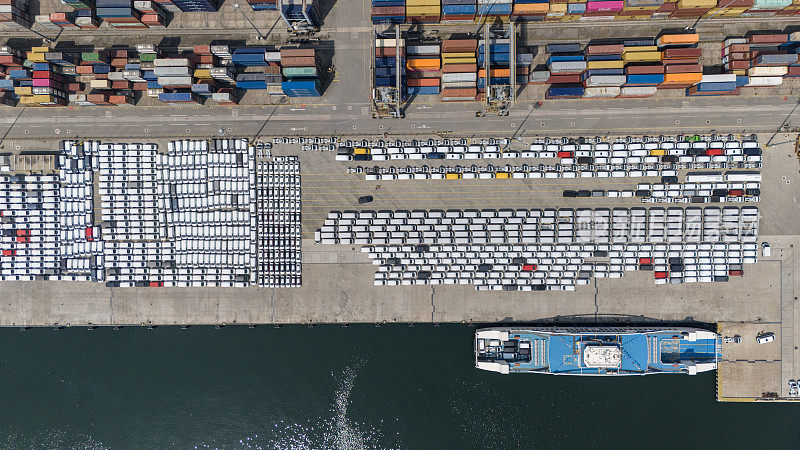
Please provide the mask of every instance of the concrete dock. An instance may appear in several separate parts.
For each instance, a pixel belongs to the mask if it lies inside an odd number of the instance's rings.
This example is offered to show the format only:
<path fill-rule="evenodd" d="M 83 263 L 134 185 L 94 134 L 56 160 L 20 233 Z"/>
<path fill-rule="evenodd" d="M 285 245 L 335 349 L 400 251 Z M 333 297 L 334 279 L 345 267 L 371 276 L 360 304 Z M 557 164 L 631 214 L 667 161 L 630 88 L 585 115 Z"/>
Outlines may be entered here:
<path fill-rule="evenodd" d="M 372 282 L 374 267 L 356 245 L 315 245 L 312 236 L 330 210 L 360 209 L 508 208 L 637 206 L 637 199 L 583 198 L 568 199 L 561 196 L 563 188 L 631 188 L 637 181 L 624 179 L 532 180 L 477 180 L 365 181 L 363 174 L 346 173 L 354 163 L 333 162 L 333 152 L 302 152 L 297 145 L 280 144 L 273 148 L 273 155 L 297 155 L 300 159 L 302 178 L 303 282 L 301 288 L 107 288 L 101 283 L 71 282 L 8 282 L 0 284 L 0 326 L 29 326 L 228 324 L 449 322 L 527 322 L 556 317 L 614 315 L 633 322 L 642 320 L 719 322 L 722 335 L 741 335 L 742 344 L 724 344 L 719 373 L 719 400 L 760 399 L 772 392 L 779 397 L 787 397 L 789 380 L 800 375 L 800 333 L 795 325 L 800 318 L 800 303 L 795 298 L 799 288 L 793 275 L 800 261 L 794 254 L 800 243 L 798 204 L 795 197 L 800 165 L 794 153 L 794 135 L 761 135 L 758 141 L 782 143 L 765 150 L 761 201 L 757 203 L 761 214 L 759 241 L 771 242 L 772 256 L 747 267 L 743 277 L 731 277 L 730 282 L 656 285 L 646 272 L 626 272 L 623 279 L 593 279 L 590 286 L 579 286 L 575 292 L 478 292 L 471 286 L 415 286 L 375 287 Z M 775 331 L 777 341 L 763 345 L 755 344 L 756 332 Z M 374 195 L 375 202 L 361 206 L 355 201 L 359 195 Z"/>

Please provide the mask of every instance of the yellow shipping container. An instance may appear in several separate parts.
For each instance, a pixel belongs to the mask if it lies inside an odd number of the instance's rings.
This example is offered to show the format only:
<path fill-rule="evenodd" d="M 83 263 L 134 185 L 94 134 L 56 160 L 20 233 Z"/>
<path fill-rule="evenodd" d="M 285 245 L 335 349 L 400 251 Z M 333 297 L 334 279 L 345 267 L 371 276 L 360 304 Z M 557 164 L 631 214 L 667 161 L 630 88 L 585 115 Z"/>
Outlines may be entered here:
<path fill-rule="evenodd" d="M 472 57 L 476 57 L 476 55 L 475 51 L 469 51 L 465 52 L 445 52 L 441 53 L 443 59 L 444 58 L 457 58 Z"/>
<path fill-rule="evenodd" d="M 512 11 L 516 14 L 544 14 L 549 12 L 551 4 L 547 3 L 531 3 L 527 4 L 515 4 Z"/>
<path fill-rule="evenodd" d="M 444 58 L 443 56 L 442 60 L 442 64 L 444 65 L 451 64 L 477 64 L 477 60 L 475 57 L 467 58 Z"/>
<path fill-rule="evenodd" d="M 56 97 L 50 94 L 34 94 L 32 97 L 34 101 L 35 101 L 39 103 L 51 103 L 55 101 Z"/>
<path fill-rule="evenodd" d="M 629 46 L 623 48 L 623 54 L 625 53 L 644 52 L 651 52 L 658 51 L 658 47 L 656 46 Z"/>
<path fill-rule="evenodd" d="M 426 6 L 410 6 L 406 5 L 406 15 L 416 16 L 425 15 L 440 15 L 440 5 Z"/>
<path fill-rule="evenodd" d="M 587 61 L 587 70 L 598 69 L 624 69 L 624 61 L 620 60 L 615 60 L 611 61 Z"/>
<path fill-rule="evenodd" d="M 717 6 L 717 0 L 679 0 L 677 5 L 678 9 L 692 9 L 709 8 L 713 8 Z"/>
<path fill-rule="evenodd" d="M 32 95 L 32 87 L 26 87 L 18 86 L 14 88 L 14 93 L 17 95 L 23 96 Z"/>
<path fill-rule="evenodd" d="M 51 48 L 46 46 L 43 46 L 39 47 L 32 47 L 31 50 L 33 52 L 42 53 L 46 53 L 52 51 L 49 49 Z"/>
<path fill-rule="evenodd" d="M 581 16 L 582 15 L 574 14 L 569 14 L 562 16 L 562 21 L 576 21 L 580 20 Z"/>
<path fill-rule="evenodd" d="M 194 73 L 194 77 L 202 79 L 211 79 L 214 77 L 211 77 L 210 73 L 210 69 L 196 69 Z"/>
<path fill-rule="evenodd" d="M 26 56 L 30 61 L 37 62 L 46 62 L 45 55 L 45 53 L 29 51 Z"/>
<path fill-rule="evenodd" d="M 659 6 L 627 6 L 623 8 L 623 12 L 628 11 L 633 11 L 652 10 L 656 11 L 655 10 L 659 9 Z"/>
<path fill-rule="evenodd" d="M 549 13 L 566 13 L 568 5 L 565 3 L 553 3 L 549 4 Z"/>
<path fill-rule="evenodd" d="M 655 51 L 648 52 L 629 52 L 623 54 L 623 59 L 626 63 L 631 62 L 656 62 L 661 60 L 661 52 Z"/>

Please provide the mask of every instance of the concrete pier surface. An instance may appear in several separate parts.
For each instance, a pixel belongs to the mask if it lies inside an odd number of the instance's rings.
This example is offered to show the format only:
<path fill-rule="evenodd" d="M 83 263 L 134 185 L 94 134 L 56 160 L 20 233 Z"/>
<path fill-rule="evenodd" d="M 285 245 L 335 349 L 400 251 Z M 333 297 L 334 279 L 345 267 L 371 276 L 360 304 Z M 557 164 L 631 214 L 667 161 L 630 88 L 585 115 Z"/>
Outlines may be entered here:
<path fill-rule="evenodd" d="M 375 268 L 357 245 L 316 245 L 312 236 L 330 210 L 384 209 L 588 207 L 638 206 L 638 198 L 561 198 L 562 189 L 622 189 L 634 187 L 637 180 L 617 179 L 426 180 L 377 182 L 364 180 L 363 174 L 346 173 L 355 163 L 333 162 L 333 152 L 300 152 L 299 145 L 281 144 L 274 146 L 272 155 L 297 155 L 301 161 L 303 282 L 301 288 L 109 288 L 100 283 L 74 282 L 0 282 L 0 326 L 29 326 L 229 324 L 448 322 L 528 322 L 554 317 L 615 315 L 640 320 L 719 322 L 722 335 L 741 335 L 742 344 L 724 344 L 719 373 L 719 400 L 763 399 L 774 395 L 788 399 L 788 380 L 800 377 L 800 333 L 795 325 L 800 319 L 796 273 L 800 260 L 794 253 L 800 244 L 799 215 L 795 186 L 800 182 L 793 134 L 761 134 L 758 142 L 778 144 L 765 149 L 761 201 L 757 203 L 761 214 L 759 242 L 770 242 L 772 255 L 746 267 L 743 277 L 731 277 L 730 282 L 655 285 L 647 272 L 626 272 L 622 279 L 593 279 L 589 286 L 580 286 L 573 292 L 479 292 L 469 285 L 375 287 L 372 282 Z M 756 345 L 755 334 L 768 331 L 776 333 L 775 343 Z M 374 203 L 357 205 L 359 195 L 374 195 Z M 38 145 L 41 141 L 19 140 L 22 150 Z M 165 143 L 165 139 L 124 139 L 124 141 Z M 58 143 L 47 141 L 41 146 L 54 149 Z M 525 139 L 511 145 L 526 146 Z"/>

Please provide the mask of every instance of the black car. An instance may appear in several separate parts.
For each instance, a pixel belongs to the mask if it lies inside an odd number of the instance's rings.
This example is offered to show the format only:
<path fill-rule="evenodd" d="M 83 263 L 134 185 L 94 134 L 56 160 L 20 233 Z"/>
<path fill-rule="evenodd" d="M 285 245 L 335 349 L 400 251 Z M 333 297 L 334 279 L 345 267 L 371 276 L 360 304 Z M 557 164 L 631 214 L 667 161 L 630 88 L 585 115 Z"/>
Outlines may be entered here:
<path fill-rule="evenodd" d="M 369 195 L 364 195 L 366 196 L 362 196 L 358 197 L 358 200 L 357 200 L 359 204 L 364 204 L 372 202 L 374 200 L 373 196 Z"/>
<path fill-rule="evenodd" d="M 673 184 L 678 183 L 678 179 L 677 176 L 662 176 L 661 179 L 661 183 L 664 184 Z"/>
<path fill-rule="evenodd" d="M 592 195 L 591 191 L 589 190 L 578 190 L 577 193 L 577 197 L 585 198 L 586 197 L 591 197 Z"/>
<path fill-rule="evenodd" d="M 573 198 L 577 197 L 577 192 L 574 190 L 564 190 L 562 195 L 563 195 L 564 198 Z"/>

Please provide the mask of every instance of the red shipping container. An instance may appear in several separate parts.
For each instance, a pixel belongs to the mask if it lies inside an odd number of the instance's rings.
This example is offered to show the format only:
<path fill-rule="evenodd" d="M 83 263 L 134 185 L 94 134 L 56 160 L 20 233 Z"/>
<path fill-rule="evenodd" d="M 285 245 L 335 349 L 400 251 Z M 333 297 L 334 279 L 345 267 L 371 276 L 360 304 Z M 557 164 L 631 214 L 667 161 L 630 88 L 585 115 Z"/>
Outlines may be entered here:
<path fill-rule="evenodd" d="M 663 51 L 663 59 L 675 59 L 696 58 L 700 58 L 702 55 L 702 50 L 699 48 L 671 48 Z"/>
<path fill-rule="evenodd" d="M 624 44 L 612 44 L 608 45 L 588 45 L 586 54 L 591 55 L 614 54 L 622 54 L 624 48 Z"/>
<path fill-rule="evenodd" d="M 788 35 L 784 33 L 778 34 L 754 34 L 749 36 L 748 40 L 750 44 L 782 44 L 788 42 Z"/>
<path fill-rule="evenodd" d="M 627 75 L 634 74 L 664 74 L 664 66 L 660 64 L 654 65 L 640 65 L 642 66 L 630 65 L 626 66 L 625 70 Z"/>
<path fill-rule="evenodd" d="M 569 74 L 567 75 L 551 75 L 547 82 L 547 83 L 554 84 L 581 83 L 581 74 Z"/>
<path fill-rule="evenodd" d="M 786 76 L 787 77 L 800 77 L 800 66 L 789 66 L 788 68 L 788 72 Z"/>
<path fill-rule="evenodd" d="M 678 73 L 702 73 L 703 71 L 702 65 L 698 64 L 680 64 L 676 65 L 669 65 L 665 66 L 665 73 L 669 74 Z"/>
<path fill-rule="evenodd" d="M 210 45 L 196 45 L 194 46 L 193 47 L 193 52 L 198 55 L 204 55 L 209 54 L 210 56 L 211 52 Z"/>
<path fill-rule="evenodd" d="M 117 81 L 112 81 L 112 89 L 117 90 L 126 90 L 131 88 L 131 84 L 130 81 L 126 80 L 115 80 Z"/>

